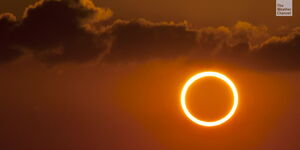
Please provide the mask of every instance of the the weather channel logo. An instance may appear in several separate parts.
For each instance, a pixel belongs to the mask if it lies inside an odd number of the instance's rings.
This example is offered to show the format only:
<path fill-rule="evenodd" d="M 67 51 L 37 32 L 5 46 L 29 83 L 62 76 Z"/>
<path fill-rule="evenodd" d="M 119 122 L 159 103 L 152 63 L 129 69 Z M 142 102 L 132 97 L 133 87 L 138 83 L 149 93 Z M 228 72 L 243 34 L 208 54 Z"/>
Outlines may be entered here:
<path fill-rule="evenodd" d="M 276 0 L 276 16 L 292 16 L 292 0 Z"/>

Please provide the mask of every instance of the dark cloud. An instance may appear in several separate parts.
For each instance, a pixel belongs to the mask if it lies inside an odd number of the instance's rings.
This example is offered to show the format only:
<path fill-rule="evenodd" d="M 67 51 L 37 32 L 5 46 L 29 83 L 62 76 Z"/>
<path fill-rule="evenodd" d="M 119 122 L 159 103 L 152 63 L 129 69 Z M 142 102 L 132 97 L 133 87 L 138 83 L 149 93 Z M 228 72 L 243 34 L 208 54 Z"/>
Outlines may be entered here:
<path fill-rule="evenodd" d="M 46 1 L 35 5 L 28 8 L 25 13 L 25 17 L 22 22 L 19 28 L 20 36 L 22 45 L 34 49 L 34 52 L 44 61 L 48 63 L 71 62 L 82 62 L 97 58 L 106 48 L 104 41 L 101 36 L 88 29 L 87 25 L 97 21 L 101 21 L 108 18 L 111 14 L 109 10 L 104 10 L 96 7 L 89 1 L 72 1 Z"/>
<path fill-rule="evenodd" d="M 267 27 L 263 26 L 254 26 L 249 23 L 245 22 L 238 22 L 234 27 L 230 28 L 225 27 L 211 28 L 204 28 L 199 31 L 200 38 L 199 39 L 199 49 L 196 51 L 206 51 L 207 53 L 208 61 L 219 64 L 221 63 L 225 65 L 231 65 L 253 69 L 260 70 L 270 71 L 283 70 L 300 70 L 300 31 L 298 27 L 286 35 L 281 36 L 277 36 L 273 35 L 269 32 Z M 191 56 L 195 59 L 199 58 L 197 56 Z"/>
<path fill-rule="evenodd" d="M 117 21 L 111 25 L 108 29 L 113 39 L 109 54 L 104 57 L 104 61 L 120 62 L 120 63 L 136 61 L 143 61 L 151 59 L 162 58 L 166 59 L 186 56 L 194 62 L 201 63 L 205 65 L 217 64 L 230 65 L 254 69 L 265 70 L 293 70 L 300 69 L 300 54 L 299 29 L 295 29 L 286 35 L 280 36 L 276 36 L 272 35 L 266 26 L 255 26 L 247 22 L 239 22 L 231 28 L 222 26 L 215 28 L 211 27 L 198 29 L 191 28 L 187 23 L 181 23 L 177 24 L 171 23 L 155 23 L 141 19 L 142 20 L 124 21 Z"/>
<path fill-rule="evenodd" d="M 14 15 L 7 13 L 0 15 L 0 56 L 0 63 L 4 63 L 15 59 L 19 56 L 23 54 L 22 53 L 20 50 L 13 46 L 13 42 L 15 41 L 14 36 L 14 31 L 16 27 L 16 19 Z"/>
<path fill-rule="evenodd" d="M 213 52 L 212 56 L 216 62 L 219 62 L 247 68 L 270 71 L 271 70 L 275 71 L 278 70 L 300 70 L 300 32 L 299 28 L 292 30 L 289 34 L 282 36 L 273 36 L 269 33 L 265 27 L 259 28 L 249 24 L 250 23 L 241 23 L 251 28 L 245 28 L 242 30 L 236 30 L 235 26 L 228 34 L 223 40 L 213 42 L 220 46 L 215 46 L 218 52 Z M 220 36 L 219 34 L 212 37 L 216 37 Z"/>
<path fill-rule="evenodd" d="M 250 55 L 250 59 L 254 61 L 250 62 L 254 64 L 263 69 L 270 69 L 277 70 L 275 69 L 286 70 L 299 70 L 300 68 L 300 29 L 298 32 L 294 32 L 286 36 L 282 37 L 273 37 L 268 40 L 262 44 L 259 48 L 253 50 Z"/>
<path fill-rule="evenodd" d="M 153 58 L 171 58 L 183 56 L 187 55 L 191 49 L 195 48 L 197 44 L 197 32 L 192 30 L 188 28 L 186 23 L 181 23 L 177 24 L 164 22 L 159 23 L 155 23 L 142 19 L 130 21 L 119 20 L 115 22 L 109 29 L 110 35 L 112 36 L 113 42 L 108 55 L 104 59 L 111 62 L 122 62 L 147 60 Z"/>
<path fill-rule="evenodd" d="M 277 36 L 270 32 L 266 26 L 256 26 L 246 22 L 239 22 L 230 28 L 223 26 L 217 28 L 213 27 L 202 28 L 198 29 L 194 28 L 186 22 L 181 23 L 165 22 L 153 22 L 142 19 L 108 21 L 112 14 L 110 10 L 97 7 L 91 0 L 48 0 L 38 2 L 26 8 L 24 16 L 21 20 L 17 20 L 12 14 L 2 14 L 0 18 L 0 46 L 1 50 L 0 63 L 7 62 L 15 59 L 22 54 L 24 49 L 29 50 L 40 60 L 48 64 L 54 64 L 68 62 L 84 62 L 94 60 L 98 58 L 105 62 L 122 63 L 143 61 L 153 59 L 171 59 L 179 57 L 185 57 L 196 62 L 207 64 L 218 63 L 233 65 L 250 68 L 269 70 L 300 70 L 299 37 L 299 29 L 295 29 L 285 35 Z"/>
<path fill-rule="evenodd" d="M 96 7 L 90 0 L 66 0 L 58 1 L 50 0 L 48 1 L 40 1 L 26 8 L 23 19 L 19 21 L 9 19 L 7 15 L 1 18 L 1 29 L 4 33 L 1 34 L 3 38 L 1 41 L 6 44 L 3 44 L 7 50 L 2 51 L 7 55 L 2 57 L 0 61 L 8 61 L 18 54 L 12 47 L 19 47 L 29 49 L 42 61 L 49 64 L 53 64 L 63 62 L 83 62 L 95 59 L 106 49 L 105 39 L 103 35 L 95 32 L 91 27 L 92 23 L 104 21 L 111 16 L 111 11 L 109 10 Z"/>

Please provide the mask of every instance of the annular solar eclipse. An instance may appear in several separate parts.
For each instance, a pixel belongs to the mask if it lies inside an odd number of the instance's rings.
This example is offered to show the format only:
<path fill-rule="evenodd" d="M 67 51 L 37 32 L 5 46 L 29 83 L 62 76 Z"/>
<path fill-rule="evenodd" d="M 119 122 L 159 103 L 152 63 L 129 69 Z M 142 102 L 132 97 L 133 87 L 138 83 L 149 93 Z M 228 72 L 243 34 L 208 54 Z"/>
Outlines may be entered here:
<path fill-rule="evenodd" d="M 197 124 L 203 126 L 209 126 L 207 127 L 217 126 L 227 121 L 232 117 L 236 110 L 238 105 L 238 94 L 236 86 L 234 84 L 229 78 L 222 74 L 217 72 L 201 72 L 191 77 L 185 84 L 181 92 L 181 106 L 183 110 L 185 115 L 192 121 Z M 231 108 L 230 112 L 224 117 L 218 120 L 214 121 L 207 121 L 197 118 L 191 114 L 186 105 L 186 95 L 191 85 L 198 80 L 203 79 L 206 77 L 214 77 L 219 79 L 225 82 L 230 88 L 233 94 L 233 105 Z"/>

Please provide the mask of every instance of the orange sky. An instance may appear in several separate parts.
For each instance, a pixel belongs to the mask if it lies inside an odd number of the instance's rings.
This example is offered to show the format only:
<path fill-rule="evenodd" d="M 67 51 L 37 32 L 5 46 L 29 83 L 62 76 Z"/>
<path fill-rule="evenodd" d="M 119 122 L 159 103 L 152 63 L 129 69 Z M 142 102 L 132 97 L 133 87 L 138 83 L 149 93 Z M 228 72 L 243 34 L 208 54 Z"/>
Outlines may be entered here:
<path fill-rule="evenodd" d="M 105 20 L 109 15 L 101 8 L 71 0 L 65 3 L 49 1 L 31 8 L 25 19 L 20 19 L 25 7 L 34 2 L 31 0 L 1 0 L 0 5 L 0 13 L 9 11 L 15 13 L 19 20 L 15 20 L 12 14 L 0 15 L 0 147 L 4 150 L 179 150 L 291 150 L 300 149 L 299 141 L 300 137 L 299 103 L 300 93 L 300 55 L 299 50 L 300 28 L 292 30 L 292 28 L 300 25 L 300 9 L 294 9 L 294 17 L 274 17 L 275 2 L 271 0 L 260 1 L 256 0 L 211 0 L 207 1 L 187 0 L 183 1 L 159 0 L 109 0 L 95 1 L 97 6 L 110 8 L 114 14 L 110 21 Z M 239 105 L 235 114 L 229 121 L 219 126 L 210 128 L 199 126 L 188 119 L 184 114 L 180 106 L 180 95 L 181 89 L 188 78 L 197 73 L 208 70 L 222 72 L 234 81 L 239 93 Z M 218 80 L 210 79 L 196 83 L 188 93 L 188 106 L 194 115 L 209 120 L 214 120 L 226 114 L 232 105 L 232 96 L 227 86 Z M 270 33 L 268 29 L 285 30 L 288 25 L 288 31 L 277 36 Z M 182 21 L 186 20 L 192 24 L 165 22 L 156 21 Z M 227 26 L 219 28 L 199 28 L 204 26 Z M 300 6 L 299 1 L 294 0 L 294 5 Z M 129 21 L 141 17 L 145 19 Z M 114 19 L 127 19 L 117 21 Z"/>
<path fill-rule="evenodd" d="M 239 91 L 240 103 L 236 113 L 230 120 L 223 125 L 211 128 L 198 126 L 186 118 L 180 107 L 179 100 L 180 91 L 187 78 L 196 73 L 207 69 L 194 65 L 190 65 L 181 60 L 174 61 L 151 61 L 144 64 L 95 66 L 87 65 L 75 66 L 65 65 L 58 67 L 48 68 L 23 62 L 4 66 L 0 70 L 1 92 L 0 97 L 3 101 L 1 105 L 1 117 L 5 119 L 0 130 L 7 141 L 19 141 L 29 149 L 52 149 L 59 146 L 65 149 L 104 149 L 108 148 L 117 149 L 133 149 L 137 148 L 150 149 L 175 150 L 187 149 L 191 150 L 202 149 L 212 149 L 239 150 L 256 149 L 260 150 L 282 148 L 297 149 L 299 132 L 298 128 L 299 102 L 299 72 L 289 73 L 267 73 L 226 68 L 209 68 L 226 73 L 235 83 Z M 218 116 L 211 112 L 222 114 L 221 109 L 225 111 L 230 102 L 226 97 L 226 92 L 220 91 L 214 99 L 206 99 L 198 103 L 203 105 L 208 104 L 210 117 L 205 116 L 202 109 L 198 115 L 211 119 Z M 205 107 L 196 103 L 191 106 L 193 111 Z M 212 101 L 219 105 L 209 106 Z M 202 89 L 195 87 L 190 92 Z M 209 81 L 211 86 L 218 83 Z M 205 89 L 210 93 L 216 93 L 212 90 Z M 219 99 L 222 93 L 225 99 Z M 197 92 L 202 96 L 201 90 Z M 8 148 L 11 144 L 5 144 Z M 12 146 L 17 149 L 18 145 Z M 190 101 L 194 101 L 193 97 Z"/>
<path fill-rule="evenodd" d="M 240 104 L 236 113 L 233 118 L 223 125 L 213 128 L 202 127 L 195 124 L 185 117 L 179 105 L 179 94 L 186 79 L 192 74 L 206 70 L 193 66 L 189 66 L 179 63 L 174 63 L 162 64 L 159 62 L 154 62 L 146 65 L 134 72 L 123 76 L 124 78 L 120 86 L 118 94 L 115 95 L 125 109 L 138 119 L 149 131 L 163 143 L 172 149 L 220 149 L 259 149 L 265 144 L 273 144 L 268 142 L 269 136 L 284 129 L 283 127 L 285 123 L 280 123 L 288 109 L 298 102 L 296 102 L 297 93 L 294 89 L 288 82 L 292 82 L 296 79 L 285 79 L 291 74 L 270 74 L 258 73 L 250 71 L 218 68 L 224 72 L 228 73 L 237 85 L 240 96 Z M 225 99 L 218 99 L 224 95 L 211 96 L 217 99 L 205 99 L 201 104 L 209 104 L 204 106 L 194 105 L 191 110 L 195 111 L 206 106 L 209 108 L 211 102 L 206 101 L 222 102 L 223 106 L 214 105 L 209 111 L 208 116 L 203 117 L 212 120 L 217 117 L 216 114 L 211 116 L 211 112 L 215 112 L 220 115 L 220 110 L 226 110 L 226 106 L 231 105 L 230 101 L 225 102 L 227 98 L 225 93 Z M 291 132 L 300 132 L 291 128 L 291 131 L 287 131 L 291 137 L 287 139 L 287 143 L 291 144 L 295 148 L 295 142 L 297 135 Z M 285 145 L 284 138 L 280 137 L 283 143 L 277 145 Z M 197 115 L 203 115 L 202 111 L 198 111 Z M 300 124 L 295 120 L 289 120 L 296 124 Z M 198 91 L 198 94 L 203 95 L 202 91 Z M 207 91 L 213 93 L 217 91 Z M 173 103 L 175 99 L 178 103 Z M 218 94 L 224 93 L 220 91 Z"/>

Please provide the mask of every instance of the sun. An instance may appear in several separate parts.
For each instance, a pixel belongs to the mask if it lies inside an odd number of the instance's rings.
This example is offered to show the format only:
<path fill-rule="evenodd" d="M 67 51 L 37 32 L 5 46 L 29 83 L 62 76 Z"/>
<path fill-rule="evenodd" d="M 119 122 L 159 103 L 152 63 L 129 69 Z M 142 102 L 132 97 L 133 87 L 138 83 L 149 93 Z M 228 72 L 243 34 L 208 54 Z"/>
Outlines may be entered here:
<path fill-rule="evenodd" d="M 190 120 L 199 125 L 208 127 L 217 126 L 222 124 L 231 118 L 235 112 L 238 106 L 238 92 L 236 87 L 232 81 L 229 78 L 222 74 L 217 72 L 212 72 L 208 71 L 210 72 L 202 72 L 195 75 L 190 78 L 185 84 L 181 92 L 181 106 L 185 114 Z M 219 79 L 223 81 L 230 87 L 233 94 L 233 105 L 229 113 L 224 117 L 218 120 L 214 121 L 207 121 L 201 120 L 193 116 L 189 111 L 186 105 L 186 94 L 190 86 L 196 81 L 206 77 L 214 77 Z"/>

